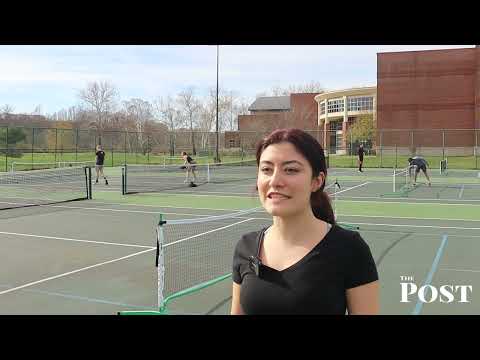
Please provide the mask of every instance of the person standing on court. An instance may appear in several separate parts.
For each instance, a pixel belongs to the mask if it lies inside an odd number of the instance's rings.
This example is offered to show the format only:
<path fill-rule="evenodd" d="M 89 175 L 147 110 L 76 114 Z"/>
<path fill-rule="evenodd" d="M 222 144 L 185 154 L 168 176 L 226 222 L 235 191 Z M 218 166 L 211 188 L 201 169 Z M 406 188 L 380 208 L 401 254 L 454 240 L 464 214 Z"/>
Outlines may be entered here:
<path fill-rule="evenodd" d="M 410 157 L 408 160 L 410 166 L 415 166 L 414 182 L 414 186 L 416 186 L 417 176 L 421 169 L 427 179 L 428 183 L 428 186 L 431 186 L 431 181 L 427 171 L 428 163 L 424 158 L 419 156 L 415 156 L 414 158 Z"/>
<path fill-rule="evenodd" d="M 184 166 L 186 170 L 186 174 L 185 183 L 189 182 L 190 176 L 190 172 L 193 176 L 193 182 L 189 183 L 192 184 L 197 181 L 196 176 L 196 167 L 195 165 L 196 163 L 193 158 L 188 155 L 184 150 L 181 154 L 184 161 Z"/>
<path fill-rule="evenodd" d="M 98 184 L 99 175 L 103 177 L 105 181 L 105 185 L 108 185 L 108 181 L 106 177 L 103 172 L 104 165 L 105 153 L 103 150 L 101 145 L 97 145 L 96 150 L 96 164 L 95 168 L 96 172 L 96 179 L 95 184 Z"/>
<path fill-rule="evenodd" d="M 363 172 L 362 168 L 364 157 L 364 151 L 363 144 L 361 143 L 358 149 L 358 164 L 359 168 L 358 170 L 359 172 Z"/>
<path fill-rule="evenodd" d="M 259 142 L 256 152 L 256 159 L 258 167 L 257 186 L 259 199 L 266 212 L 273 217 L 273 225 L 243 235 L 234 249 L 232 272 L 233 281 L 231 314 L 347 314 L 377 314 L 379 310 L 379 285 L 377 269 L 369 247 L 358 232 L 345 229 L 337 224 L 328 194 L 324 191 L 327 175 L 326 163 L 322 147 L 314 137 L 299 129 L 278 129 Z"/>

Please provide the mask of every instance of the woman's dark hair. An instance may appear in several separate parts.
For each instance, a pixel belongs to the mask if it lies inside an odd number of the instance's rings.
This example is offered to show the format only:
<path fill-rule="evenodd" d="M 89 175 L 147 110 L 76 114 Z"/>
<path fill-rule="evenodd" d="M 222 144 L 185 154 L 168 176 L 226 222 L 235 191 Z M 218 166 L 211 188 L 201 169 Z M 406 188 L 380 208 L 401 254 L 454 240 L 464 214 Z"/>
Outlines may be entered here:
<path fill-rule="evenodd" d="M 327 170 L 324 151 L 321 145 L 313 136 L 302 130 L 294 128 L 289 128 L 285 129 L 277 129 L 271 133 L 257 144 L 256 155 L 257 166 L 259 166 L 260 158 L 262 153 L 269 145 L 287 142 L 295 146 L 296 150 L 304 156 L 308 160 L 313 172 L 312 176 L 317 177 L 321 171 L 325 174 L 325 180 L 321 187 L 316 192 L 312 192 L 310 199 L 312 210 L 316 218 L 320 219 L 329 223 L 334 224 L 335 220 L 334 212 L 332 208 L 329 196 L 323 191 L 326 183 Z"/>

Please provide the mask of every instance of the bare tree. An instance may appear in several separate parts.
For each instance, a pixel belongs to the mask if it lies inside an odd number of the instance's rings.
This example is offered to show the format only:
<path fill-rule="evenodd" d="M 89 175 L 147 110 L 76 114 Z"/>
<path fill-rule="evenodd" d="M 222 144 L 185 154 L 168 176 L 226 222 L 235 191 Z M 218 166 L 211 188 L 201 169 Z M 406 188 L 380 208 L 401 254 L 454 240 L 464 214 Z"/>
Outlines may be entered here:
<path fill-rule="evenodd" d="M 289 87 L 290 94 L 291 93 L 320 93 L 324 92 L 324 89 L 320 83 L 321 82 L 313 81 L 309 81 L 311 82 L 302 85 L 292 86 Z"/>
<path fill-rule="evenodd" d="M 250 100 L 243 98 L 239 98 L 234 106 L 235 108 L 235 112 L 237 116 L 240 115 L 247 115 L 249 114 L 249 110 L 248 110 L 252 102 L 252 100 Z"/>
<path fill-rule="evenodd" d="M 0 108 L 0 113 L 2 114 L 6 114 L 13 113 L 14 109 L 14 107 L 8 104 L 6 104 L 1 107 Z"/>
<path fill-rule="evenodd" d="M 282 96 L 287 95 L 289 94 L 287 90 L 282 88 L 278 86 L 276 86 L 271 89 L 271 96 Z"/>
<path fill-rule="evenodd" d="M 42 115 L 42 105 L 40 104 L 35 107 L 33 113 L 32 111 L 32 115 Z"/>
<path fill-rule="evenodd" d="M 201 147 L 206 150 L 212 140 L 210 138 L 211 132 L 215 132 L 216 126 L 216 112 L 217 108 L 216 93 L 216 87 L 209 88 L 209 94 L 204 100 L 199 113 L 200 114 L 197 125 L 201 132 Z M 230 104 L 231 94 L 222 89 L 219 89 L 218 113 L 219 131 L 220 132 L 228 127 L 231 117 L 229 112 L 231 108 Z"/>
<path fill-rule="evenodd" d="M 170 131 L 174 131 L 179 128 L 183 125 L 183 119 L 181 116 L 181 112 L 178 107 L 178 104 L 174 101 L 170 95 L 165 98 L 161 97 L 156 99 L 153 104 L 153 111 L 156 118 L 167 125 L 167 126 Z"/>
<path fill-rule="evenodd" d="M 268 96 L 268 93 L 264 91 L 263 92 L 257 93 L 255 96 L 256 99 L 261 97 L 265 97 Z"/>
<path fill-rule="evenodd" d="M 144 131 L 146 125 L 149 121 L 153 121 L 154 117 L 153 112 L 153 106 L 147 101 L 141 99 L 135 98 L 128 101 L 123 102 L 124 109 L 127 115 L 132 118 L 135 122 L 136 130 L 140 132 Z"/>
<path fill-rule="evenodd" d="M 56 121 L 60 121 L 75 122 L 79 119 L 80 115 L 83 110 L 80 106 L 72 106 L 68 108 L 67 109 L 63 108 L 53 113 L 46 116 L 49 120 Z"/>
<path fill-rule="evenodd" d="M 191 136 L 192 154 L 196 155 L 195 141 L 194 130 L 198 121 L 198 114 L 201 107 L 199 100 L 195 96 L 193 87 L 189 87 L 189 88 L 179 93 L 177 100 L 179 104 L 184 117 L 190 130 Z"/>
<path fill-rule="evenodd" d="M 317 81 L 312 80 L 308 83 L 304 84 L 290 85 L 286 88 L 281 88 L 283 87 L 277 86 L 273 87 L 269 92 L 262 92 L 255 97 L 270 96 L 287 96 L 293 93 L 321 93 L 325 91 L 321 84 Z"/>
<path fill-rule="evenodd" d="M 214 129 L 216 116 L 216 88 L 211 88 L 208 96 L 204 101 L 200 111 L 200 115 L 199 119 L 198 126 L 201 132 L 201 147 L 205 150 L 209 150 L 210 140 L 210 132 Z"/>
<path fill-rule="evenodd" d="M 137 133 L 137 137 L 138 145 L 141 147 L 143 155 L 144 154 L 149 151 L 149 143 L 148 138 L 149 134 L 147 133 L 148 127 L 148 123 L 153 121 L 154 118 L 153 113 L 153 108 L 151 104 L 147 101 L 141 99 L 135 98 L 128 101 L 124 101 L 123 104 L 124 110 L 127 116 L 133 123 L 135 127 Z"/>
<path fill-rule="evenodd" d="M 204 150 L 209 150 L 209 144 L 210 142 L 209 135 L 212 129 L 212 127 L 215 121 L 215 108 L 211 108 L 208 103 L 202 105 L 200 111 L 198 126 L 199 131 L 200 129 L 201 137 L 201 148 Z"/>
<path fill-rule="evenodd" d="M 223 89 L 219 89 L 219 128 L 219 132 L 222 132 L 228 129 L 231 122 L 232 117 L 231 113 L 232 109 L 232 101 L 231 94 Z"/>
<path fill-rule="evenodd" d="M 165 99 L 162 97 L 158 98 L 154 101 L 153 110 L 156 117 L 162 122 L 167 125 L 169 132 L 169 143 L 170 155 L 174 157 L 175 151 L 175 130 L 182 126 L 184 120 L 183 120 L 181 112 L 178 107 L 178 104 L 173 100 L 171 96 L 167 96 Z"/>
<path fill-rule="evenodd" d="M 101 135 L 106 127 L 109 115 L 114 109 L 115 105 L 115 101 L 118 95 L 118 91 L 114 85 L 106 81 L 101 82 L 90 82 L 85 89 L 79 91 L 78 96 L 95 114 L 96 118 L 94 123 L 90 124 L 91 127 L 95 127 L 100 135 Z"/>
<path fill-rule="evenodd" d="M 235 125 L 236 123 L 234 113 L 236 97 L 236 93 L 232 90 L 231 89 L 226 97 L 227 104 L 226 102 L 227 111 L 226 122 L 225 130 L 229 130 L 231 131 L 235 130 L 236 126 Z"/>
<path fill-rule="evenodd" d="M 236 92 L 231 90 L 227 92 L 227 94 L 224 98 L 223 108 L 225 112 L 223 117 L 224 119 L 223 130 L 227 130 L 234 131 L 238 130 L 238 116 L 248 114 L 248 109 L 252 101 L 248 101 L 245 99 L 238 96 Z"/>

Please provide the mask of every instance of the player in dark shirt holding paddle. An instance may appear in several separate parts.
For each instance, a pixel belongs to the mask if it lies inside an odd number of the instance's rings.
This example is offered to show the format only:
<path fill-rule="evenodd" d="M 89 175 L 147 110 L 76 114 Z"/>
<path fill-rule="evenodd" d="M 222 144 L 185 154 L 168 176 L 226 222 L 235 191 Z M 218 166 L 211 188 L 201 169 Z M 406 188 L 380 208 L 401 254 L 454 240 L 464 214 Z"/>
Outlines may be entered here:
<path fill-rule="evenodd" d="M 184 161 L 184 166 L 181 167 L 185 169 L 186 169 L 186 177 L 184 182 L 188 184 L 190 177 L 190 172 L 193 176 L 193 181 L 190 181 L 190 186 L 195 186 L 194 182 L 198 181 L 197 180 L 196 175 L 195 169 L 196 171 L 196 167 L 195 165 L 196 163 L 192 157 L 190 157 L 185 151 L 181 153 L 181 154 Z"/>
<path fill-rule="evenodd" d="M 428 186 L 431 186 L 431 181 L 427 171 L 427 167 L 428 165 L 427 161 L 423 158 L 419 156 L 414 156 L 416 157 L 409 157 L 408 161 L 411 167 L 412 165 L 416 166 L 416 169 L 414 177 L 414 185 L 416 185 L 417 176 L 421 169 L 427 179 L 428 183 Z"/>
<path fill-rule="evenodd" d="M 363 144 L 360 144 L 358 151 L 358 156 L 359 172 L 363 172 L 362 168 L 364 157 L 364 151 Z"/>
<path fill-rule="evenodd" d="M 103 177 L 105 181 L 105 185 L 108 185 L 108 181 L 103 172 L 105 153 L 103 150 L 101 145 L 97 145 L 96 150 L 96 167 L 95 165 L 96 173 L 96 179 L 95 184 L 98 184 L 99 175 Z"/>

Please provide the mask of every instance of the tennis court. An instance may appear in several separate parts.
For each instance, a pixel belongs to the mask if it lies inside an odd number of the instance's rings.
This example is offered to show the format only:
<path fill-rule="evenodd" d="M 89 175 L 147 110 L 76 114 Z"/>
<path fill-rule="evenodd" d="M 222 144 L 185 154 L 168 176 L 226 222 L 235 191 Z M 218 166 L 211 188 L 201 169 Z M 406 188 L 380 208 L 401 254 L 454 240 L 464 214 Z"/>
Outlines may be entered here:
<path fill-rule="evenodd" d="M 186 219 L 201 219 L 258 207 L 254 179 L 248 178 L 222 182 L 206 182 L 193 189 L 182 182 L 176 188 L 122 195 L 122 168 L 106 168 L 110 185 L 92 185 L 92 199 L 0 210 L 0 314 L 116 314 L 122 311 L 158 310 L 158 290 L 156 260 L 156 228 L 160 212 L 166 221 Z M 480 301 L 475 294 L 480 284 L 480 267 L 477 260 L 480 248 L 480 178 L 477 171 L 449 171 L 442 175 L 432 170 L 432 187 L 426 186 L 424 177 L 420 173 L 416 188 L 394 192 L 392 169 L 368 169 L 362 174 L 352 169 L 329 169 L 329 183 L 337 180 L 341 187 L 332 196 L 339 223 L 354 225 L 370 246 L 378 267 L 381 283 L 381 314 L 477 314 L 480 310 Z M 243 233 L 257 229 L 271 220 L 260 210 L 216 223 L 181 227 L 172 232 L 165 231 L 165 244 L 182 243 L 182 249 L 175 257 L 165 250 L 166 278 L 180 283 L 165 291 L 177 292 L 182 285 L 218 276 L 208 272 L 212 265 L 228 266 L 233 254 L 228 250 Z M 230 306 L 231 280 L 227 278 L 205 288 L 174 299 L 168 304 L 170 314 L 228 314 Z M 448 303 L 437 301 L 422 304 L 416 295 L 410 295 L 408 303 L 401 303 L 401 276 L 409 276 L 417 286 L 470 285 L 474 291 L 468 293 L 470 302 L 458 302 L 459 294 L 455 294 L 455 301 Z M 13 203 L 15 198 L 21 198 L 20 192 L 10 196 L 7 190 L 2 196 L 2 203 Z M 196 240 L 201 233 L 203 239 L 222 240 L 226 246 Z M 30 203 L 34 195 L 28 193 L 28 198 L 20 201 Z M 169 259 L 182 259 L 168 263 Z"/>

